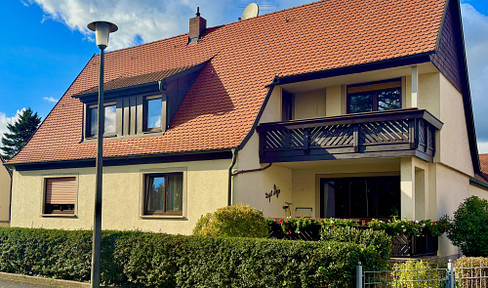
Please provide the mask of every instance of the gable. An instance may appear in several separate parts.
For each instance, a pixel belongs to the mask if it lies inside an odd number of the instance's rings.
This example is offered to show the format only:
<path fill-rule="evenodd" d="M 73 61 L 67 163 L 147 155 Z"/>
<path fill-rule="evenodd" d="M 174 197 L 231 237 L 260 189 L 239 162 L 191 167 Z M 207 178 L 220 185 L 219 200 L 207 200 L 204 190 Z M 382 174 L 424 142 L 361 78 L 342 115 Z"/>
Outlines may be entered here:
<path fill-rule="evenodd" d="M 463 98 L 464 113 L 467 127 L 468 136 L 471 158 L 473 164 L 474 172 L 479 174 L 480 168 L 476 140 L 476 136 L 474 122 L 469 84 L 464 39 L 462 28 L 462 23 L 460 5 L 459 0 L 448 0 L 447 2 L 442 24 L 438 38 L 436 52 L 430 56 L 432 62 L 457 90 L 462 94 Z"/>

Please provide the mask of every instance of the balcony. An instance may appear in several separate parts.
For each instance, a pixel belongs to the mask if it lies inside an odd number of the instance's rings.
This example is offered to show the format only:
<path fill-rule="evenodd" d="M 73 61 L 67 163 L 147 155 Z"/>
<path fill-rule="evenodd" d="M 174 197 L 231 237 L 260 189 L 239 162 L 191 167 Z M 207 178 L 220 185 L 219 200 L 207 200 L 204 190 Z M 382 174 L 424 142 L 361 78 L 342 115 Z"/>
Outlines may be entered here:
<path fill-rule="evenodd" d="M 260 136 L 260 163 L 345 159 L 368 157 L 391 157 L 416 156 L 432 163 L 435 152 L 435 132 L 441 129 L 442 123 L 426 110 L 414 109 L 400 109 L 386 111 L 350 114 L 346 115 L 281 122 L 265 123 L 258 126 L 257 130 Z"/>

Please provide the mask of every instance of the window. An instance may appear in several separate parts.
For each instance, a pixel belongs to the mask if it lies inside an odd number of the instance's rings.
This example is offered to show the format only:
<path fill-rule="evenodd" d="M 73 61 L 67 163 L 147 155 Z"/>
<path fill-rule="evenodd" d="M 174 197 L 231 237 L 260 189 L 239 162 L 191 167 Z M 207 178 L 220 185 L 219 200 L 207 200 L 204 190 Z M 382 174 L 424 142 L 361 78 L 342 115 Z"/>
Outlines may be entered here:
<path fill-rule="evenodd" d="M 331 217 L 338 218 L 387 218 L 395 216 L 400 216 L 400 176 L 383 176 L 381 177 L 355 177 L 347 178 L 325 179 L 321 180 L 320 208 L 321 212 L 321 218 Z"/>
<path fill-rule="evenodd" d="M 160 132 L 162 129 L 161 125 L 162 111 L 162 98 L 159 96 L 155 96 L 151 97 L 146 97 L 145 101 L 144 110 L 144 131 L 149 132 Z"/>
<path fill-rule="evenodd" d="M 107 136 L 116 135 L 116 103 L 108 103 L 104 105 L 105 112 L 104 110 L 105 115 L 104 128 L 104 135 Z M 88 107 L 87 115 L 86 120 L 87 118 L 87 137 L 96 137 L 97 133 L 98 125 L 98 109 L 97 105 L 92 105 Z"/>
<path fill-rule="evenodd" d="M 76 195 L 77 185 L 76 177 L 63 177 L 59 178 L 45 178 L 45 189 L 44 193 L 45 197 L 44 202 L 44 214 L 69 214 L 73 215 L 75 210 Z"/>
<path fill-rule="evenodd" d="M 145 175 L 144 206 L 144 215 L 182 215 L 182 205 L 183 183 L 183 173 L 179 172 L 180 173 L 172 173 L 150 174 Z"/>
<path fill-rule="evenodd" d="M 380 111 L 394 109 L 401 109 L 401 82 L 398 78 L 397 80 L 384 81 L 365 84 L 355 85 L 348 86 L 347 92 L 348 96 L 348 113 L 356 113 L 374 111 Z"/>

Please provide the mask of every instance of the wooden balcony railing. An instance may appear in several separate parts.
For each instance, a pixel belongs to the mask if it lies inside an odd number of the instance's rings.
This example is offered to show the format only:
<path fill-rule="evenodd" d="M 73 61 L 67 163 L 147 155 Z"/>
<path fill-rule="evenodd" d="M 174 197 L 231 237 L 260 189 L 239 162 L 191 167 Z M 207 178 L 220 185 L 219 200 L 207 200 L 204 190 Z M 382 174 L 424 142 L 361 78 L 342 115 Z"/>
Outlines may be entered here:
<path fill-rule="evenodd" d="M 427 161 L 432 162 L 435 152 L 435 132 L 441 129 L 442 123 L 426 110 L 414 109 L 399 109 L 387 111 L 362 113 L 338 116 L 281 122 L 265 123 L 258 126 L 257 130 L 260 136 L 260 159 L 261 163 L 300 161 L 323 160 L 370 157 L 387 157 L 416 156 Z"/>

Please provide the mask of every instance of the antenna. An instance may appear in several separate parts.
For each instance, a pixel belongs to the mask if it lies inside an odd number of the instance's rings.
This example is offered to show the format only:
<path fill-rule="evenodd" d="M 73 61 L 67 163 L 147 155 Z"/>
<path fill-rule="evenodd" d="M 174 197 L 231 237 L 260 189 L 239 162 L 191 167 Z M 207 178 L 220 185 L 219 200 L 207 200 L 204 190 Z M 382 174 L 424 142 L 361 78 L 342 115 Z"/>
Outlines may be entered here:
<path fill-rule="evenodd" d="M 257 3 L 250 3 L 245 9 L 242 14 L 241 19 L 242 20 L 243 20 L 256 17 L 259 15 L 259 7 Z"/>

